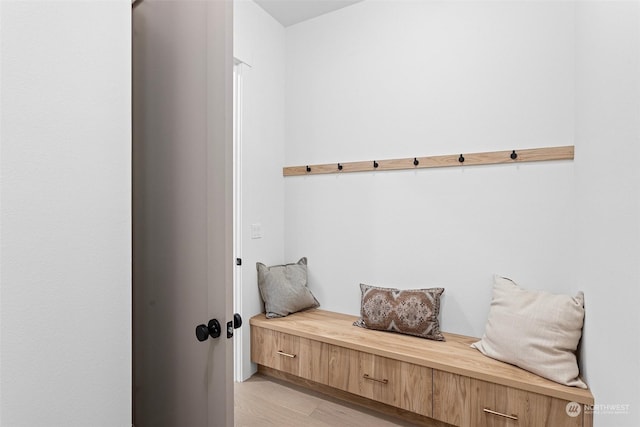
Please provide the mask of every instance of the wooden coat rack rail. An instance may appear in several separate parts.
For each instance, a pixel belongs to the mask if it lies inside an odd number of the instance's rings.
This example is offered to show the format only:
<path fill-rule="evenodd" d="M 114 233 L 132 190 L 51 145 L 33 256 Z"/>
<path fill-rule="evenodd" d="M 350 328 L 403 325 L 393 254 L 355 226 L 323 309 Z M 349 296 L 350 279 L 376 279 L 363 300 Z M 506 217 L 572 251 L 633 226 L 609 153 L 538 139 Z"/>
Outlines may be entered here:
<path fill-rule="evenodd" d="M 283 167 L 283 176 L 295 176 L 321 174 L 400 170 L 447 167 L 530 162 L 561 160 L 574 160 L 574 146 L 561 146 L 554 147 L 488 152 L 470 153 L 397 159 L 379 160 L 297 166 Z"/>

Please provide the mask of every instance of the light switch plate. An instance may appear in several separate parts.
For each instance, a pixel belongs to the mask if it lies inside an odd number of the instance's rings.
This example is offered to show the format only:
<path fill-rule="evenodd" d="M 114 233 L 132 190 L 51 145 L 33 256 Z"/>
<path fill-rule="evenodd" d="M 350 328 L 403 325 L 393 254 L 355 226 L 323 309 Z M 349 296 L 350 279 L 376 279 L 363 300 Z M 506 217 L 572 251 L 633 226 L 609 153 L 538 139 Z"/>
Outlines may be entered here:
<path fill-rule="evenodd" d="M 262 232 L 262 227 L 260 223 L 254 223 L 256 224 L 251 224 L 251 238 L 254 239 L 259 239 L 263 237 Z"/>

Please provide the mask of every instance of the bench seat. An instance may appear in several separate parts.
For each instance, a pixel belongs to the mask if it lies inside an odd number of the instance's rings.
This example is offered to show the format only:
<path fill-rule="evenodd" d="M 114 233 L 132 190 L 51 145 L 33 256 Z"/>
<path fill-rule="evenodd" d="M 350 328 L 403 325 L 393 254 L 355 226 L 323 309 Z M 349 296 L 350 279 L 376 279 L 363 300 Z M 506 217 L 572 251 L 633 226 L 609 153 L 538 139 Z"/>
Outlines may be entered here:
<path fill-rule="evenodd" d="M 359 397 L 379 402 L 453 425 L 466 426 L 498 425 L 496 421 L 515 422 L 514 417 L 519 419 L 518 426 L 592 426 L 592 417 L 585 409 L 595 402 L 590 390 L 561 385 L 514 366 L 489 358 L 470 346 L 477 338 L 454 334 L 444 333 L 446 341 L 435 341 L 394 333 L 364 329 L 353 326 L 356 316 L 316 309 L 312 309 L 282 318 L 268 319 L 261 313 L 250 320 L 252 338 L 251 345 L 252 360 L 269 373 L 275 370 L 306 380 L 305 384 L 316 384 L 332 387 Z M 408 380 L 416 375 L 421 380 L 417 383 Z"/>

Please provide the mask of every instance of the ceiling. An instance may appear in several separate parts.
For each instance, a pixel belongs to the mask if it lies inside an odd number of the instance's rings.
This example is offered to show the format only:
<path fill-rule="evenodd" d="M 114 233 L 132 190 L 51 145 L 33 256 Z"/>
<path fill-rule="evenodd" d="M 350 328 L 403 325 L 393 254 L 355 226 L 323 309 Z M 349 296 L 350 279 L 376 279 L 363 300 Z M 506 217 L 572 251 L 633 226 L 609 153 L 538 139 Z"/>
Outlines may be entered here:
<path fill-rule="evenodd" d="M 262 8 L 284 26 L 287 27 L 306 20 L 334 11 L 364 0 L 253 0 Z"/>

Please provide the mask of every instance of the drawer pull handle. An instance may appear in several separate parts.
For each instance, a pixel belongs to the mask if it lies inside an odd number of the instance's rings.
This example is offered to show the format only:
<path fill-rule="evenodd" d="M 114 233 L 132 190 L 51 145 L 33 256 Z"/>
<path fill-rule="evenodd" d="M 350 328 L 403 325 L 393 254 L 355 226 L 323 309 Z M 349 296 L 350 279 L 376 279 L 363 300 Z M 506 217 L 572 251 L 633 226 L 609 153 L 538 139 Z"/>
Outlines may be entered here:
<path fill-rule="evenodd" d="M 369 380 L 379 382 L 383 384 L 388 384 L 388 379 L 379 379 L 371 377 L 367 374 L 365 373 L 363 376 L 363 378 Z"/>
<path fill-rule="evenodd" d="M 513 420 L 518 421 L 518 417 L 513 415 L 509 415 L 498 412 L 485 408 L 482 410 L 486 413 L 499 416 L 502 417 Z"/>
<path fill-rule="evenodd" d="M 278 350 L 277 353 L 278 354 L 282 356 L 284 356 L 290 358 L 295 358 L 296 356 L 297 355 L 293 354 L 286 353 L 282 351 Z"/>

